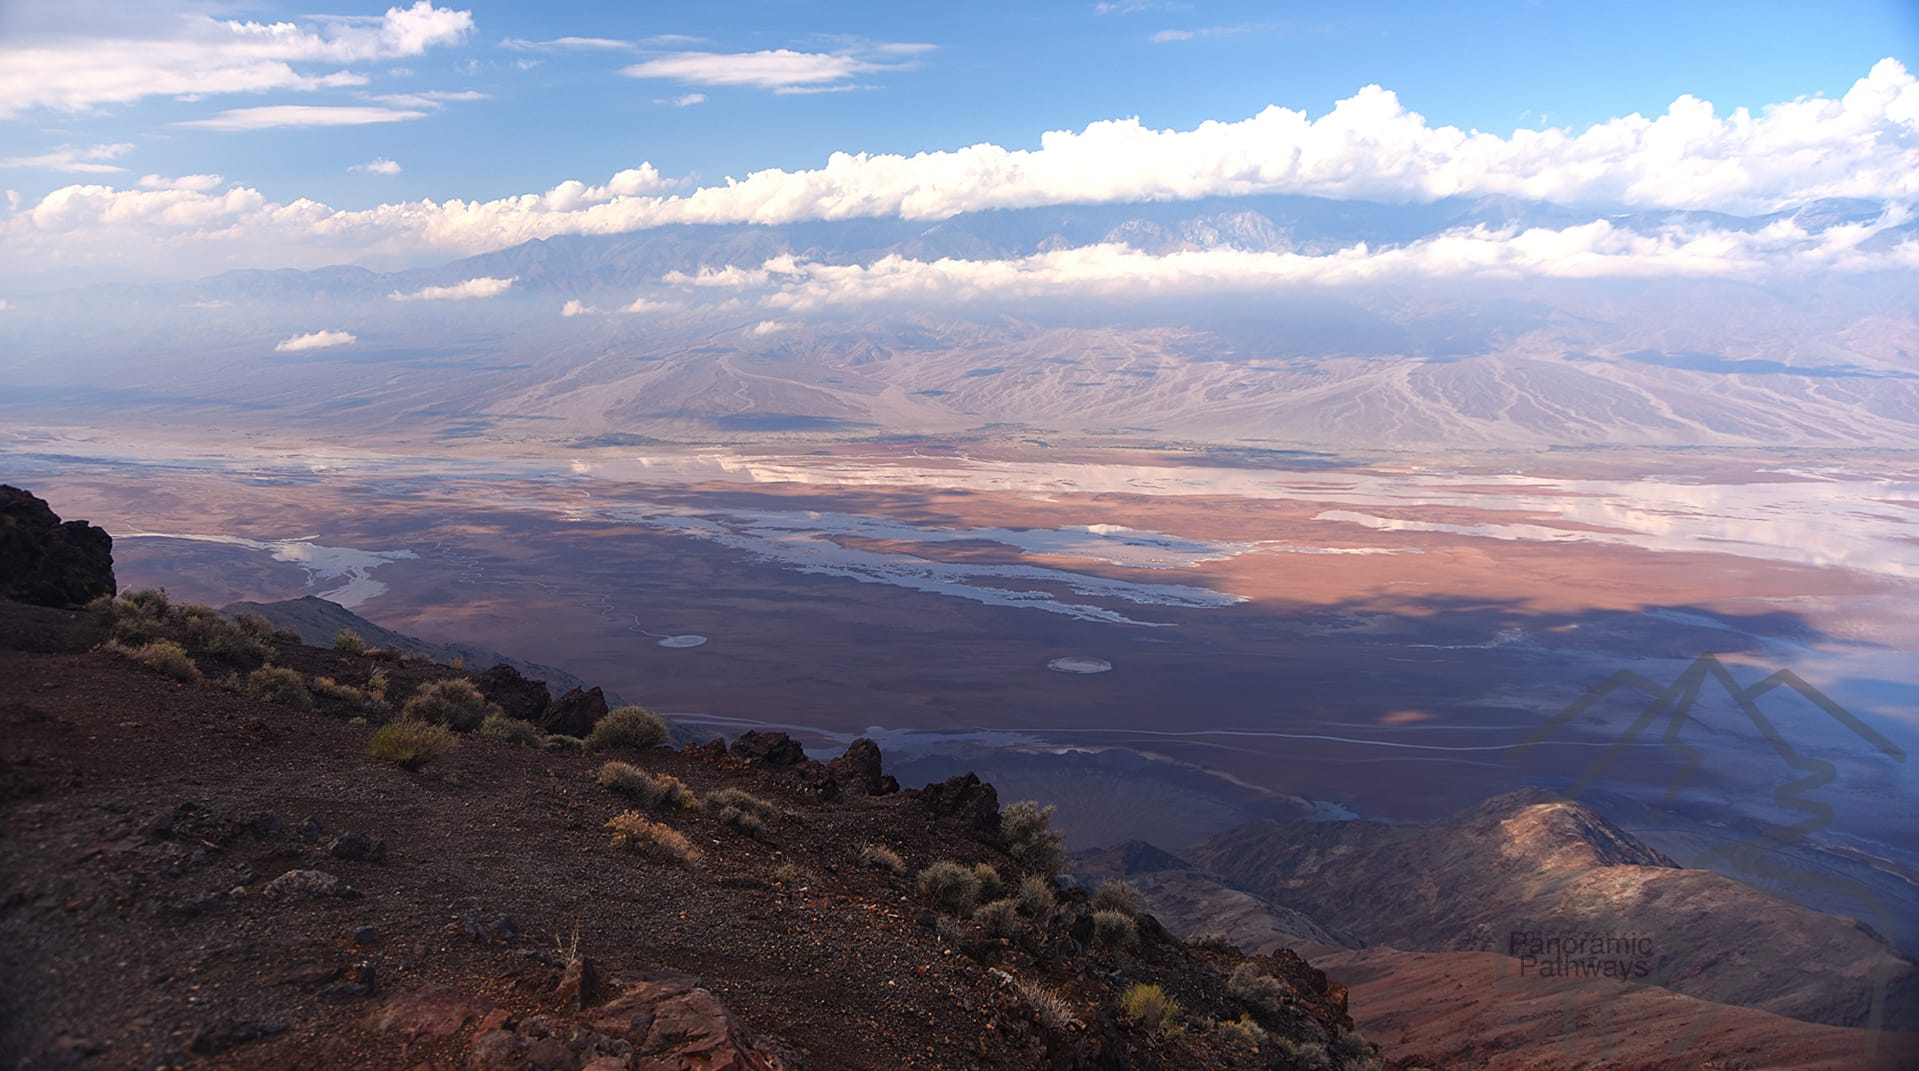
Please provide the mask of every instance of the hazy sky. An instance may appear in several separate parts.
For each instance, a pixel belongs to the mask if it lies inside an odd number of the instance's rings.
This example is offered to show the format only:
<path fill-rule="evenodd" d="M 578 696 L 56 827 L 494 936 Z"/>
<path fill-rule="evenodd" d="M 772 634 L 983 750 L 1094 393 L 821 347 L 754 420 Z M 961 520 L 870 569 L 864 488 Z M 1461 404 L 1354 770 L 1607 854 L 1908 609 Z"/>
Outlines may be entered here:
<path fill-rule="evenodd" d="M 1179 198 L 1215 193 L 1292 192 L 1401 201 L 1498 192 L 1570 203 L 1765 210 L 1819 196 L 1919 199 L 1919 5 L 1907 0 L 1837 4 L 1576 2 L 1382 3 L 1081 2 L 1077 3 L 421 3 L 393 8 L 347 0 L 316 16 L 308 4 L 182 0 L 0 0 L 0 256 L 105 271 L 338 261 L 425 262 L 554 233 L 613 231 L 678 220 L 762 221 L 894 214 L 922 219 L 993 205 Z"/>

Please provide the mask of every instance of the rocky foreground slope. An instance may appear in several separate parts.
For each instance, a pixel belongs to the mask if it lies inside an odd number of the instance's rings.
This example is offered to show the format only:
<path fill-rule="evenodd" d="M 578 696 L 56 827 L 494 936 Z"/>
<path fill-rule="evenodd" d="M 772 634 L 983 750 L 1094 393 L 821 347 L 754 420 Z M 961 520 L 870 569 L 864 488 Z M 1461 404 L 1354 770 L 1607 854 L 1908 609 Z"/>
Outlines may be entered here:
<path fill-rule="evenodd" d="M 447 753 L 414 769 L 367 754 L 369 739 L 406 699 L 437 681 L 480 677 L 377 650 L 325 649 L 209 623 L 199 608 L 56 609 L 0 601 L 0 1067 L 31 1068 L 847 1069 L 1097 1067 L 1165 1068 L 1386 1067 L 1353 1032 L 1341 988 L 1289 952 L 1249 959 L 1226 947 L 1189 948 L 1115 895 L 1099 905 L 1010 854 L 993 788 L 965 778 L 917 792 L 893 791 L 870 744 L 826 765 L 777 735 L 682 748 L 616 746 L 588 755 L 575 739 L 541 732 L 461 733 Z M 657 783 L 675 777 L 686 795 L 647 806 L 599 783 L 610 759 Z M 991 866 L 1003 892 L 972 892 L 918 877 L 938 861 Z M 151 652 L 171 636 L 193 661 L 193 674 Z M 1009 906 L 975 916 L 968 901 L 995 896 Z"/>

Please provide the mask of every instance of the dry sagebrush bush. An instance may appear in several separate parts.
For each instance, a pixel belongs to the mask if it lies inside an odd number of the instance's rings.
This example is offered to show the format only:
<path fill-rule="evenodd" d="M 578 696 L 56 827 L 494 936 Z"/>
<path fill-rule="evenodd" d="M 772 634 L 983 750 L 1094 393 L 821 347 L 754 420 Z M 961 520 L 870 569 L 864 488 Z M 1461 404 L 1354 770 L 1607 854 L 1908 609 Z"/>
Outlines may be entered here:
<path fill-rule="evenodd" d="M 307 685 L 315 696 L 347 705 L 353 710 L 382 715 L 390 714 L 390 708 L 382 699 L 362 689 L 340 683 L 329 677 L 321 676 L 312 679 Z"/>
<path fill-rule="evenodd" d="M 199 668 L 181 645 L 169 640 L 156 640 L 133 646 L 115 642 L 108 645 L 108 649 L 175 680 L 187 683 L 196 683 L 202 678 Z"/>
<path fill-rule="evenodd" d="M 528 721 L 512 718 L 500 713 L 486 715 L 479 730 L 481 735 L 506 741 L 521 746 L 537 748 L 542 747 L 543 737 L 537 726 Z"/>
<path fill-rule="evenodd" d="M 1124 881 L 1108 879 L 1100 884 L 1092 899 L 1092 905 L 1095 910 L 1108 910 L 1117 911 L 1136 918 L 1140 910 L 1137 891 Z"/>
<path fill-rule="evenodd" d="M 336 632 L 332 638 L 332 647 L 336 652 L 353 656 L 365 655 L 368 645 L 362 636 L 352 629 L 343 627 Z"/>
<path fill-rule="evenodd" d="M 1097 943 L 1106 947 L 1130 949 L 1138 945 L 1138 934 L 1137 925 L 1133 917 L 1122 912 L 1111 910 L 1101 910 L 1093 913 L 1094 938 Z"/>
<path fill-rule="evenodd" d="M 697 806 L 698 802 L 693 792 L 676 777 L 666 774 L 651 774 L 625 762 L 609 761 L 601 767 L 597 777 L 599 784 L 633 801 L 642 809 L 650 810 L 663 806 L 685 809 Z"/>
<path fill-rule="evenodd" d="M 489 715 L 503 713 L 498 707 L 487 701 L 475 685 L 463 678 L 443 678 L 423 684 L 402 708 L 402 717 L 443 725 L 460 732 L 469 732 L 479 728 Z"/>
<path fill-rule="evenodd" d="M 611 831 L 613 846 L 628 850 L 662 861 L 683 865 L 693 865 L 700 861 L 701 853 L 679 832 L 664 824 L 650 820 L 636 811 L 628 810 L 607 821 L 605 828 Z"/>
<path fill-rule="evenodd" d="M 1023 923 L 1018 910 L 1017 902 L 1010 897 L 990 901 L 978 907 L 973 914 L 974 920 L 980 924 L 989 936 L 1002 937 L 1015 933 Z"/>
<path fill-rule="evenodd" d="M 859 862 L 863 865 L 889 871 L 896 874 L 903 873 L 906 869 L 904 861 L 898 853 L 882 845 L 867 842 L 859 848 L 858 856 Z"/>
<path fill-rule="evenodd" d="M 1015 898 L 1021 913 L 1030 918 L 1040 918 L 1051 914 L 1057 906 L 1057 898 L 1054 883 L 1050 878 L 1035 874 L 1023 877 L 1018 886 Z"/>
<path fill-rule="evenodd" d="M 451 751 L 457 746 L 457 736 L 443 726 L 412 720 L 402 719 L 381 727 L 369 739 L 366 752 L 370 757 L 396 763 L 404 769 L 416 770 Z"/>
<path fill-rule="evenodd" d="M 296 671 L 286 668 L 269 666 L 255 670 L 246 678 L 246 693 L 251 699 L 287 706 L 305 713 L 314 710 L 313 697 L 303 677 Z"/>
<path fill-rule="evenodd" d="M 1048 876 L 1057 875 L 1064 862 L 1065 854 L 1061 834 L 1050 826 L 1055 809 L 1051 804 L 1043 808 L 1034 800 L 1015 802 L 1002 811 L 1000 833 L 1008 853 L 1025 866 Z"/>
<path fill-rule="evenodd" d="M 1151 1035 L 1158 1036 L 1177 1029 L 1182 1012 L 1179 1002 L 1168 995 L 1160 986 L 1152 984 L 1135 984 L 1122 993 L 1118 1002 L 1121 1013 Z"/>
<path fill-rule="evenodd" d="M 595 724 L 585 741 L 586 751 L 598 751 L 622 748 L 645 750 L 659 746 L 666 741 L 668 734 L 667 726 L 659 716 L 639 706 L 626 706 L 611 711 Z"/>
<path fill-rule="evenodd" d="M 1043 1028 L 1054 1033 L 1063 1033 L 1070 1029 L 1077 1018 L 1072 1005 L 1056 992 L 1023 979 L 1016 984 L 1016 993 L 1032 1012 L 1035 1019 Z"/>
<path fill-rule="evenodd" d="M 969 914 L 977 901 L 979 890 L 978 878 L 971 868 L 951 860 L 938 860 L 918 873 L 918 884 L 921 891 L 949 913 L 963 916 Z"/>

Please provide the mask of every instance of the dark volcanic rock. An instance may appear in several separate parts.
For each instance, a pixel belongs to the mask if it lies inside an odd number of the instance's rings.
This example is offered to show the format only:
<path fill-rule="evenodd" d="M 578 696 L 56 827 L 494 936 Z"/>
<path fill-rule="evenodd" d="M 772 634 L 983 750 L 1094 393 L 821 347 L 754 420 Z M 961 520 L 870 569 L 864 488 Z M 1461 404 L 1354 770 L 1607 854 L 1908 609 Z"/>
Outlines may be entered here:
<path fill-rule="evenodd" d="M 772 732 L 748 731 L 732 743 L 730 754 L 749 763 L 774 768 L 784 768 L 797 765 L 806 760 L 803 746 L 784 733 Z"/>
<path fill-rule="evenodd" d="M 117 593 L 112 562 L 112 539 L 105 531 L 78 520 L 63 523 L 46 502 L 28 492 L 9 485 L 0 485 L 0 597 L 46 606 L 63 607 L 83 604 L 98 596 Z"/>
<path fill-rule="evenodd" d="M 858 738 L 850 744 L 843 755 L 830 761 L 829 765 L 843 792 L 855 795 L 883 795 L 898 791 L 899 786 L 895 779 L 882 773 L 882 754 L 877 744 L 868 738 Z"/>
<path fill-rule="evenodd" d="M 601 689 L 597 686 L 586 690 L 574 688 L 547 706 L 539 716 L 538 722 L 546 733 L 585 738 L 608 712 L 608 705 Z"/>
<path fill-rule="evenodd" d="M 920 800 L 937 815 L 957 818 L 973 829 L 989 833 L 997 831 L 1000 819 L 1000 806 L 996 789 L 972 773 L 947 778 L 944 782 L 928 785 L 919 791 Z"/>
<path fill-rule="evenodd" d="M 529 721 L 537 721 L 552 703 L 552 698 L 545 682 L 527 678 L 510 665 L 500 662 L 475 677 L 475 683 L 487 700 L 499 706 L 509 717 Z"/>

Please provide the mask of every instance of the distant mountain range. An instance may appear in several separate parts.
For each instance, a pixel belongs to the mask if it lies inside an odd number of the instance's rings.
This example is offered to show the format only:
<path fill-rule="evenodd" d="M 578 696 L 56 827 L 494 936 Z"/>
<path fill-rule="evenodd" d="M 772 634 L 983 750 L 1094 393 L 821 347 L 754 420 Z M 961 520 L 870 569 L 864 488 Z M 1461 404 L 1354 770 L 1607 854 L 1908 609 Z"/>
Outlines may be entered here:
<path fill-rule="evenodd" d="M 968 299 L 966 282 L 928 282 L 898 300 L 838 301 L 843 283 L 816 266 L 883 266 L 951 259 L 998 262 L 1103 244 L 1149 254 L 1220 251 L 1321 256 L 1363 244 L 1375 251 L 1462 233 L 1605 224 L 1656 245 L 1673 233 L 1848 235 L 1868 222 L 1882 227 L 1857 248 L 1888 248 L 1919 233 L 1875 202 L 1831 200 L 1752 218 L 1700 212 L 1612 213 L 1493 197 L 1395 206 L 1284 195 L 976 212 L 937 222 L 867 219 L 770 226 L 673 226 L 620 235 L 554 237 L 419 270 L 235 271 L 179 285 L 106 285 L 14 298 L 0 320 L 0 414 L 56 422 L 112 411 L 130 421 L 286 428 L 314 438 L 595 446 L 940 435 L 1077 439 L 1130 445 L 1178 442 L 1334 449 L 1486 449 L 1605 445 L 1907 446 L 1919 436 L 1919 312 L 1909 271 L 1804 272 L 1786 279 L 1673 271 L 1632 278 L 1410 275 L 1351 287 L 1283 284 L 1134 296 L 1098 292 Z M 465 300 L 391 300 L 477 280 L 512 280 L 498 296 Z M 775 293 L 788 263 L 812 273 L 807 308 Z"/>

